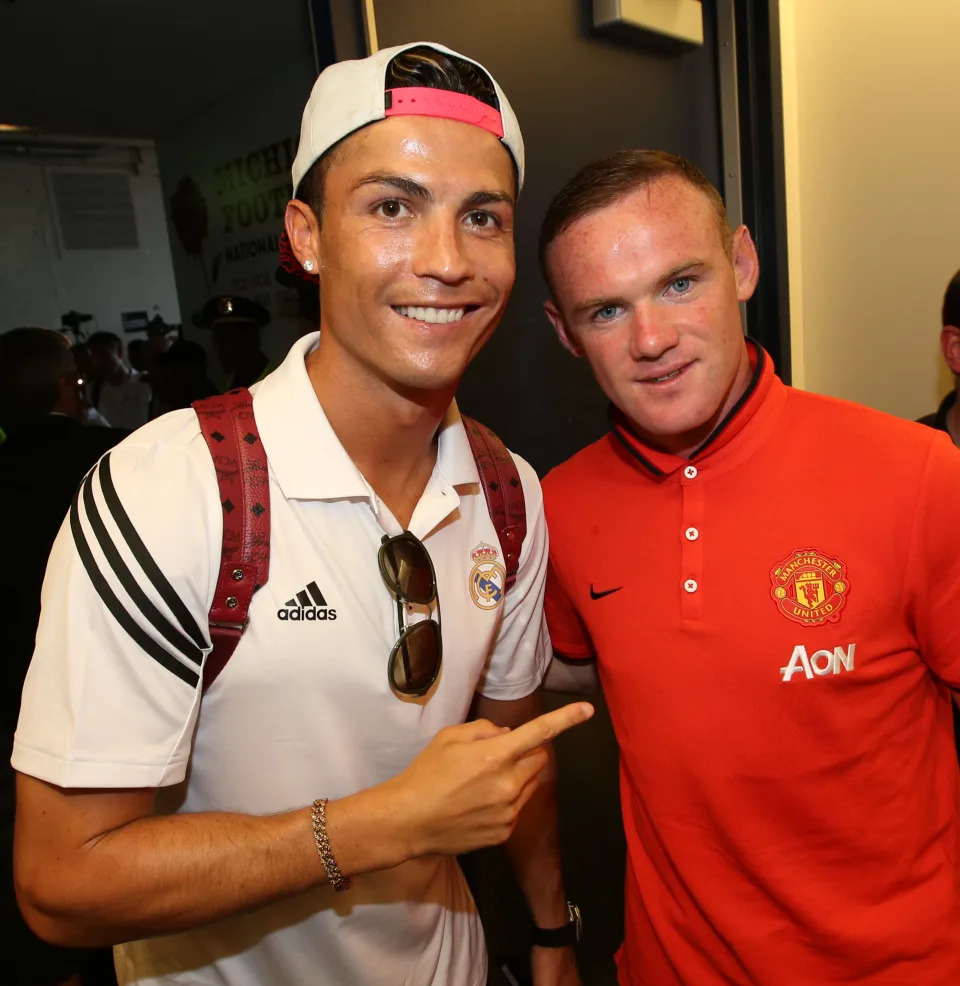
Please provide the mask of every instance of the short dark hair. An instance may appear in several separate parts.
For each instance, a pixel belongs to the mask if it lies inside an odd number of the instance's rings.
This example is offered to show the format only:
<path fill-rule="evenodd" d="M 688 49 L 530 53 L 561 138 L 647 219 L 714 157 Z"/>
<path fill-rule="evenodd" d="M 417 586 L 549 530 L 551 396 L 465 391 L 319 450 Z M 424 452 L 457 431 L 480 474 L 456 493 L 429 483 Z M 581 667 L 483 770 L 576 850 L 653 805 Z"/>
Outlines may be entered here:
<path fill-rule="evenodd" d="M 942 325 L 960 328 L 960 270 L 958 270 L 949 283 L 944 296 L 942 311 Z"/>
<path fill-rule="evenodd" d="M 50 413 L 60 399 L 60 379 L 73 368 L 73 358 L 68 340 L 58 331 L 34 327 L 19 327 L 0 335 L 0 424 L 8 433 L 24 422 Z"/>
<path fill-rule="evenodd" d="M 122 345 L 120 337 L 115 333 L 105 330 L 101 330 L 90 335 L 86 340 L 87 349 L 110 346 L 120 355 L 122 355 Z"/>
<path fill-rule="evenodd" d="M 400 53 L 391 60 L 386 69 L 384 89 L 414 87 L 439 89 L 469 95 L 498 110 L 500 106 L 492 80 L 480 67 L 459 57 L 448 55 L 427 45 L 420 45 Z M 318 218 L 322 218 L 323 198 L 325 179 L 343 144 L 352 135 L 348 135 L 327 150 L 305 173 L 294 194 L 295 198 L 307 204 Z"/>
<path fill-rule="evenodd" d="M 681 156 L 658 150 L 623 150 L 593 161 L 582 168 L 563 186 L 550 202 L 541 225 L 538 253 L 540 266 L 549 287 L 553 290 L 546 263 L 547 250 L 554 240 L 583 216 L 602 209 L 658 179 L 674 176 L 682 179 L 701 191 L 708 198 L 716 213 L 718 226 L 725 251 L 730 254 L 732 233 L 723 200 L 716 188 L 696 165 Z"/>

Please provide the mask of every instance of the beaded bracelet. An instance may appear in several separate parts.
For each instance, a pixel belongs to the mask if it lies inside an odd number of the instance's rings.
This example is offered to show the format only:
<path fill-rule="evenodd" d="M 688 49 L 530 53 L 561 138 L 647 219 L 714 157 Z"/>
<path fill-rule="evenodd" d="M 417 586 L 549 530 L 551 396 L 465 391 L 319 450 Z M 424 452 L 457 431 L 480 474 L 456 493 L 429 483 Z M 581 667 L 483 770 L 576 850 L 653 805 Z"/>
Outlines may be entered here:
<path fill-rule="evenodd" d="M 312 806 L 311 817 L 314 839 L 319 856 L 331 886 L 337 891 L 344 891 L 350 888 L 352 884 L 352 878 L 344 876 L 337 865 L 331 849 L 326 827 L 326 806 L 329 800 L 325 798 L 319 798 L 314 801 Z"/>

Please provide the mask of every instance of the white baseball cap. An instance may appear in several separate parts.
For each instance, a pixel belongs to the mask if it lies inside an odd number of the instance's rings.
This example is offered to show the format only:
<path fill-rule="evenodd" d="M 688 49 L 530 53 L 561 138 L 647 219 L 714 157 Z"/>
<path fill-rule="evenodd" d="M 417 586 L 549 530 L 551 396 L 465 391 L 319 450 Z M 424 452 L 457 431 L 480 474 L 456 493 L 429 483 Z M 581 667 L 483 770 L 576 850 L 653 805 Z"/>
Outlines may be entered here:
<path fill-rule="evenodd" d="M 365 125 L 396 115 L 426 115 L 468 122 L 488 130 L 498 136 L 512 156 L 517 168 L 518 188 L 522 187 L 524 176 L 524 149 L 518 121 L 504 93 L 492 75 L 479 63 L 435 42 L 416 42 L 384 49 L 364 59 L 341 61 L 328 66 L 317 78 L 303 113 L 298 151 L 292 167 L 293 188 L 295 192 L 308 169 L 336 143 Z M 473 97 L 440 89 L 406 88 L 385 90 L 386 68 L 395 56 L 418 46 L 426 46 L 476 65 L 490 77 L 499 103 L 499 111 Z"/>

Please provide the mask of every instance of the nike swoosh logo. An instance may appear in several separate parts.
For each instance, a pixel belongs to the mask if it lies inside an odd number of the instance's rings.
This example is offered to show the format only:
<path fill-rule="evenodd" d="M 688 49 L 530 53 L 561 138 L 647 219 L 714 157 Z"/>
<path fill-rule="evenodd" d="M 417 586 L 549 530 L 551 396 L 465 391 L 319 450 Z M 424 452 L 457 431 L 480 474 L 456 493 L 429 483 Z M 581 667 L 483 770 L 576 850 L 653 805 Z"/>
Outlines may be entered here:
<path fill-rule="evenodd" d="M 596 600 L 621 590 L 622 586 L 598 592 L 594 590 L 592 583 L 591 582 L 590 593 L 591 599 Z"/>

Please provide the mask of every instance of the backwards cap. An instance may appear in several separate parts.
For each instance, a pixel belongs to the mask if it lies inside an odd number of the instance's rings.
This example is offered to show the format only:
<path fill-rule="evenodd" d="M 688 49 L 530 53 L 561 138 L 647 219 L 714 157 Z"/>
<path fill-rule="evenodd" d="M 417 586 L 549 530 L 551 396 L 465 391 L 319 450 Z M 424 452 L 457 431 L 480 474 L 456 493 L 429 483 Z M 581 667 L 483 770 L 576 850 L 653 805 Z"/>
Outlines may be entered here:
<path fill-rule="evenodd" d="M 303 113 L 298 151 L 292 167 L 293 188 L 295 192 L 308 169 L 336 143 L 365 125 L 396 115 L 420 115 L 446 118 L 474 124 L 490 131 L 499 137 L 512 156 L 517 168 L 518 187 L 522 187 L 524 176 L 524 149 L 518 121 L 504 93 L 492 75 L 479 63 L 437 43 L 417 42 L 384 49 L 364 59 L 337 62 L 327 67 L 317 78 Z M 411 88 L 385 89 L 387 66 L 399 54 L 421 46 L 425 46 L 475 65 L 491 79 L 500 107 L 500 112 L 473 97 L 440 89 Z"/>

